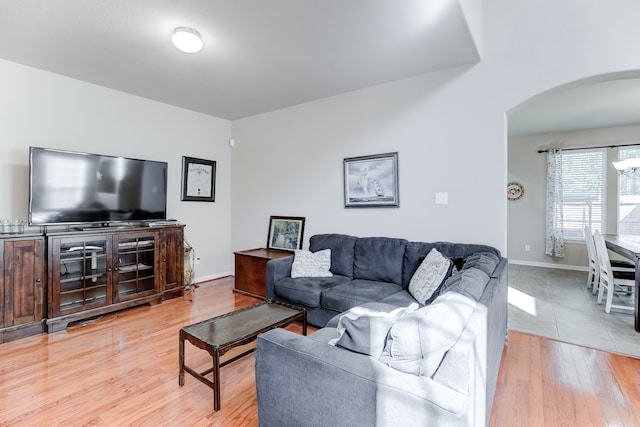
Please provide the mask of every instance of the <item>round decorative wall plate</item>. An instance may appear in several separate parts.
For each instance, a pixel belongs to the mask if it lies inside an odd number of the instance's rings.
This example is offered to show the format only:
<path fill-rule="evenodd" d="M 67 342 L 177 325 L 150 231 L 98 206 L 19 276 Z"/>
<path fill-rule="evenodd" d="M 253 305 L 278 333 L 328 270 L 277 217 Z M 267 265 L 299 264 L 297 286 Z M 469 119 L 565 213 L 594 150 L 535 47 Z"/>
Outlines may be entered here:
<path fill-rule="evenodd" d="M 524 188 L 521 184 L 514 182 L 512 182 L 507 184 L 507 198 L 510 200 L 517 200 L 521 198 L 523 196 L 524 192 Z"/>

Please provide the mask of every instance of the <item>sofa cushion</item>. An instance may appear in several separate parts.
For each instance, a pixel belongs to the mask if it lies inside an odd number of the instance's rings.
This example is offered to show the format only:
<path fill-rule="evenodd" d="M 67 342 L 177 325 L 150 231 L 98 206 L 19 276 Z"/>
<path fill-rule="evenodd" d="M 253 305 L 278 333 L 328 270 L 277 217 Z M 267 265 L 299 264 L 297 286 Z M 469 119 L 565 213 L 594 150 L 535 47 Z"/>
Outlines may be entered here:
<path fill-rule="evenodd" d="M 360 238 L 356 241 L 354 257 L 354 279 L 361 279 L 382 282 L 387 282 L 398 285 L 402 285 L 402 273 L 404 252 L 407 241 L 403 239 L 380 237 L 369 237 L 367 238 Z"/>
<path fill-rule="evenodd" d="M 311 339 L 317 342 L 324 344 L 328 343 L 329 341 L 338 337 L 338 333 L 336 327 L 325 327 L 307 335 L 307 338 Z"/>
<path fill-rule="evenodd" d="M 354 249 L 355 243 L 358 238 L 353 236 L 338 234 L 319 234 L 311 237 L 310 240 L 309 251 L 314 252 L 325 249 L 331 249 L 331 266 L 330 271 L 334 274 L 353 278 Z"/>
<path fill-rule="evenodd" d="M 336 275 L 332 277 L 318 278 L 285 278 L 280 280 L 275 283 L 274 288 L 276 296 L 291 302 L 301 304 L 308 307 L 319 307 L 321 302 L 321 296 L 323 291 L 327 289 L 341 284 L 350 280 L 348 277 Z"/>
<path fill-rule="evenodd" d="M 353 307 L 369 302 L 378 301 L 401 290 L 401 286 L 390 283 L 356 279 L 346 282 L 322 291 L 321 301 L 320 303 L 323 308 L 339 312 L 343 312 Z"/>
<path fill-rule="evenodd" d="M 493 271 L 494 271 L 500 260 L 498 256 L 491 252 L 478 252 L 466 258 L 464 263 L 462 269 L 477 268 L 483 271 L 488 275 L 491 275 Z"/>
<path fill-rule="evenodd" d="M 371 311 L 391 312 L 397 308 L 402 307 L 406 307 L 416 302 L 413 298 L 405 304 L 389 304 L 377 301 L 365 303 L 357 307 L 363 307 Z M 338 323 L 340 319 L 344 313 L 339 313 L 332 318 L 326 323 L 325 327 L 330 327 L 337 328 Z"/>
<path fill-rule="evenodd" d="M 381 311 L 368 308 L 364 305 L 355 307 L 342 314 L 339 319 L 337 327 L 338 337 L 332 339 L 327 343 L 355 352 L 369 355 L 377 359 L 380 357 L 385 345 L 387 335 L 395 320 L 407 313 L 415 311 L 418 307 L 418 303 L 414 303 L 407 307 L 396 307 L 389 311 L 385 310 Z"/>
<path fill-rule="evenodd" d="M 381 303 L 388 304 L 397 307 L 408 306 L 409 304 L 417 302 L 410 293 L 406 290 L 401 290 L 401 291 L 384 298 L 379 302 Z"/>
<path fill-rule="evenodd" d="M 500 257 L 500 251 L 490 246 L 478 244 L 450 243 L 452 242 L 436 242 L 434 245 L 442 254 L 452 259 L 459 258 L 466 258 L 473 254 L 480 252 L 487 252 L 492 253 L 498 257 Z"/>
<path fill-rule="evenodd" d="M 453 263 L 447 258 L 442 255 L 437 249 L 433 248 L 424 259 L 414 274 L 409 284 L 408 288 L 411 295 L 421 304 L 425 304 L 435 292 L 451 274 Z"/>
<path fill-rule="evenodd" d="M 433 243 L 423 242 L 408 242 L 406 246 L 404 258 L 402 284 L 404 288 L 407 288 L 414 273 L 426 255 L 435 247 L 442 255 L 451 259 L 460 271 L 464 260 L 475 253 L 480 252 L 490 253 L 499 258 L 501 253 L 496 249 L 485 245 L 452 243 L 448 242 L 437 242 Z"/>
<path fill-rule="evenodd" d="M 291 278 L 310 277 L 331 277 L 334 275 L 329 271 L 331 264 L 331 249 L 327 249 L 314 252 L 299 250 L 294 250 L 294 259 L 291 270 Z"/>
<path fill-rule="evenodd" d="M 432 377 L 447 351 L 456 343 L 472 314 L 477 303 L 471 299 L 455 292 L 449 292 L 437 298 L 432 304 L 399 318 L 390 329 L 380 361 L 395 369 L 411 374 Z"/>
<path fill-rule="evenodd" d="M 485 272 L 478 268 L 473 267 L 464 269 L 458 273 L 453 275 L 446 280 L 440 292 L 441 295 L 451 291 L 459 293 L 475 300 L 475 301 L 479 301 L 490 278 Z"/>

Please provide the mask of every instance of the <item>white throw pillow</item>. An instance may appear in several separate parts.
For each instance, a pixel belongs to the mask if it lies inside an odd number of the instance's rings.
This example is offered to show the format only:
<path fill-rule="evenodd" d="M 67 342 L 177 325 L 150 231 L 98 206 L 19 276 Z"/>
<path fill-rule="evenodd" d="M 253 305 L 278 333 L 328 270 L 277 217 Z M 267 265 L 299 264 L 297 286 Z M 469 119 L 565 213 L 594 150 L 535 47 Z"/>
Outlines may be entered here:
<path fill-rule="evenodd" d="M 330 345 L 338 346 L 351 351 L 369 355 L 377 359 L 380 357 L 385 346 L 387 335 L 395 320 L 406 314 L 414 311 L 418 308 L 418 304 L 414 303 L 409 306 L 396 308 L 389 311 L 380 311 L 360 306 L 355 307 L 340 316 L 337 327 L 338 337 L 329 341 Z"/>
<path fill-rule="evenodd" d="M 313 253 L 309 251 L 299 250 L 295 250 L 291 273 L 291 278 L 308 277 L 332 277 L 333 275 L 329 270 L 331 266 L 331 249 L 325 249 Z"/>
<path fill-rule="evenodd" d="M 389 332 L 385 347 L 379 360 L 395 369 L 416 375 L 432 377 L 438 368 L 446 352 L 456 343 L 467 324 L 477 304 L 474 300 L 455 292 L 449 292 L 435 299 L 433 303 L 401 317 L 394 323 Z"/>
<path fill-rule="evenodd" d="M 446 278 L 451 266 L 451 260 L 441 254 L 437 249 L 433 248 L 425 258 L 411 278 L 408 289 L 411 295 L 421 304 L 425 304 Z"/>

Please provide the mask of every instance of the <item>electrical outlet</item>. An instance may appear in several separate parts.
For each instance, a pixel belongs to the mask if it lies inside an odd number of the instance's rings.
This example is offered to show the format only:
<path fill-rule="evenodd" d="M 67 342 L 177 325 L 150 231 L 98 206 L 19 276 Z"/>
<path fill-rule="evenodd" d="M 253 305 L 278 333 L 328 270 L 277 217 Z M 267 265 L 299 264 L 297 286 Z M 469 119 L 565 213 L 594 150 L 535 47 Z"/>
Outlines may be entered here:
<path fill-rule="evenodd" d="M 448 193 L 444 192 L 442 193 L 435 193 L 435 204 L 440 205 L 447 205 L 448 203 Z"/>
<path fill-rule="evenodd" d="M 194 264 L 200 264 L 201 258 L 199 257 L 195 257 L 194 262 Z"/>
<path fill-rule="evenodd" d="M 531 246 L 529 244 L 525 244 L 525 248 L 524 246 L 525 251 L 529 251 L 531 250 Z"/>

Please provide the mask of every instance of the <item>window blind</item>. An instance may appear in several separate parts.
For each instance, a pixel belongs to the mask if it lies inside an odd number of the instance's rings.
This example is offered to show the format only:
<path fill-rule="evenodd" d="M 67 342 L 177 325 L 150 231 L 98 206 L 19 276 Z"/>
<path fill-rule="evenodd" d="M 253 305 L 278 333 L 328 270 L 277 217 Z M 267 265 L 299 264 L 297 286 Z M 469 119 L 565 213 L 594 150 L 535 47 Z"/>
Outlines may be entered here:
<path fill-rule="evenodd" d="M 594 231 L 604 232 L 605 211 L 604 206 L 606 199 L 606 153 L 604 149 L 587 149 L 566 152 L 562 153 L 563 209 L 563 230 L 565 239 L 583 240 L 583 229 L 586 224 Z"/>
<path fill-rule="evenodd" d="M 623 173 L 619 174 L 618 183 L 618 225 L 617 223 L 618 234 L 627 234 L 640 235 L 640 174 L 634 172 L 630 173 Z M 631 158 L 640 158 L 640 146 L 632 147 L 620 147 L 618 151 L 618 156 L 619 160 L 623 160 Z"/>

